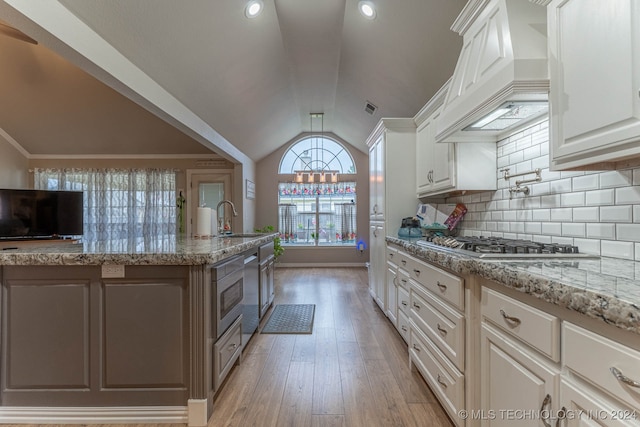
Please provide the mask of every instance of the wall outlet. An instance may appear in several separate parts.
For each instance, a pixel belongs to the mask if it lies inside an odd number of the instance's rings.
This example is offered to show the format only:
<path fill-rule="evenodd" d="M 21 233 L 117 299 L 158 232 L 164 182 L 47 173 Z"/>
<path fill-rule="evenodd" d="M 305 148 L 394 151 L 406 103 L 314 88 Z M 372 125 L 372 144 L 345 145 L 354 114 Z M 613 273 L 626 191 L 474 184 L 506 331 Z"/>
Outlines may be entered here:
<path fill-rule="evenodd" d="M 102 265 L 101 268 L 102 269 L 101 274 L 102 278 L 125 278 L 125 265 Z"/>

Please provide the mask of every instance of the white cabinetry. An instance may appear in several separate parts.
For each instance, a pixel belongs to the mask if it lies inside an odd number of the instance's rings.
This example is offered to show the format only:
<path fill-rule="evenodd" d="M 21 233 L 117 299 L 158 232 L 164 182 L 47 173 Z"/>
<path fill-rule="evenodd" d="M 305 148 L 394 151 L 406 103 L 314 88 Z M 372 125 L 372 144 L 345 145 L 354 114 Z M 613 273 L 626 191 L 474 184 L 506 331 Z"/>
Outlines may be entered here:
<path fill-rule="evenodd" d="M 387 314 L 386 248 L 385 237 L 387 233 L 396 235 L 401 223 L 401 218 L 414 215 L 417 203 L 413 183 L 415 179 L 415 121 L 410 118 L 393 118 L 391 119 L 381 119 L 367 140 L 369 151 L 370 181 L 370 194 L 369 277 L 369 283 L 371 294 L 383 311 Z"/>
<path fill-rule="evenodd" d="M 550 156 L 552 169 L 566 169 L 582 167 L 601 168 L 616 166 L 603 164 L 640 156 L 640 26 L 640 0 L 553 0 L 548 7 L 548 33 L 551 89 Z"/>
<path fill-rule="evenodd" d="M 566 321 L 563 325 L 563 334 L 564 363 L 572 375 L 563 379 L 561 393 L 563 410 L 568 411 L 564 426 L 585 426 L 590 425 L 623 426 L 640 425 L 640 352 L 625 346 Z"/>
<path fill-rule="evenodd" d="M 441 143 L 436 143 L 436 127 L 448 85 L 448 82 L 425 106 L 415 117 L 417 127 L 416 134 L 416 193 L 419 198 L 442 195 L 457 190 L 495 190 L 497 185 L 496 174 L 496 142 L 478 142 L 473 144 Z"/>
<path fill-rule="evenodd" d="M 410 332 L 409 341 L 409 350 L 410 362 L 417 367 L 454 422 L 461 426 L 466 425 L 466 421 L 458 416 L 458 412 L 465 408 L 465 324 L 464 303 L 464 281 L 460 278 L 405 254 L 406 263 L 405 268 L 409 277 Z"/>
<path fill-rule="evenodd" d="M 398 312 L 398 267 L 395 263 L 397 256 L 397 250 L 387 246 L 386 250 L 387 266 L 386 278 L 387 284 L 386 283 L 387 297 L 387 310 L 386 312 L 387 316 L 393 325 L 397 328 L 398 326 L 397 320 Z"/>
<path fill-rule="evenodd" d="M 555 424 L 554 416 L 558 411 L 560 368 L 553 360 L 541 357 L 538 349 L 542 348 L 544 355 L 559 356 L 559 336 L 560 330 L 559 319 L 492 290 L 483 288 L 482 292 L 481 359 L 481 411 L 494 415 L 482 421 L 482 426 L 540 425 L 539 415 L 545 425 Z M 522 411 L 521 414 L 537 414 L 527 420 L 519 419 L 516 411 Z"/>

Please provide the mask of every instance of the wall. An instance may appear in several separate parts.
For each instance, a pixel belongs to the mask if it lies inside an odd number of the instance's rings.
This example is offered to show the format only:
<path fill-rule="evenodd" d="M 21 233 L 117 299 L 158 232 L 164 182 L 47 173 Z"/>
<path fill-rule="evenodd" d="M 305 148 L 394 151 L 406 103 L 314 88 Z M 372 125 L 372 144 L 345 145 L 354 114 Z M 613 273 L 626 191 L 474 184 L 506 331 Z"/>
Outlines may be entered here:
<path fill-rule="evenodd" d="M 0 188 L 29 188 L 28 169 L 28 159 L 2 136 L 0 136 Z"/>
<path fill-rule="evenodd" d="M 256 170 L 256 223 L 259 228 L 268 225 L 278 226 L 278 185 L 281 179 L 277 172 L 283 155 L 292 145 L 305 135 L 300 135 L 257 163 Z M 368 249 L 361 253 L 352 246 L 344 247 L 299 247 L 285 246 L 285 251 L 279 262 L 284 265 L 303 266 L 309 265 L 318 266 L 353 265 L 362 265 L 369 260 Z M 362 239 L 366 241 L 368 247 L 369 177 L 368 155 L 334 135 L 330 135 L 348 149 L 352 156 L 356 165 L 357 175 L 349 175 L 343 176 L 343 180 L 355 180 L 357 188 L 357 223 L 358 235 L 357 240 Z"/>
<path fill-rule="evenodd" d="M 581 252 L 626 259 L 640 260 L 640 168 L 611 171 L 549 171 L 549 142 L 548 121 L 546 120 L 497 143 L 497 176 L 498 190 L 448 198 L 447 203 L 463 202 L 469 210 L 460 226 L 460 235 L 492 236 L 533 240 L 546 243 L 551 242 L 574 244 L 578 246 Z M 529 184 L 531 191 L 529 195 L 515 194 L 510 200 L 509 183 L 502 178 L 503 174 L 499 170 L 508 166 L 511 173 L 525 172 L 537 168 L 542 168 L 542 179 L 540 183 Z M 511 178 L 510 182 L 513 186 L 516 178 Z"/>

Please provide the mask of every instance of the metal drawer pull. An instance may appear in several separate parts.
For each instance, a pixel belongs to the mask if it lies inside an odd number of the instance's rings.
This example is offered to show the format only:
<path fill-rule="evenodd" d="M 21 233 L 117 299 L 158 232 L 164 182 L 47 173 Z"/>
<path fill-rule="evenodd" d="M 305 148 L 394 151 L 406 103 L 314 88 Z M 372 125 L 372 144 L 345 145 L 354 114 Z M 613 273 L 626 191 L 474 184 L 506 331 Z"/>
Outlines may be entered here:
<path fill-rule="evenodd" d="M 517 326 L 521 324 L 521 320 L 518 318 L 511 316 L 507 315 L 504 310 L 501 309 L 500 312 L 504 319 L 512 323 L 512 326 Z"/>
<path fill-rule="evenodd" d="M 408 304 L 408 302 L 403 300 L 402 302 L 401 300 L 401 304 L 406 307 Z"/>
<path fill-rule="evenodd" d="M 551 406 L 551 395 L 547 394 L 544 399 L 541 406 L 540 410 L 540 414 L 546 414 L 544 413 L 549 414 L 549 411 L 544 409 Z M 541 418 L 541 419 L 543 423 L 546 427 L 552 427 L 548 420 L 549 415 L 546 417 L 548 418 L 542 417 Z"/>
<path fill-rule="evenodd" d="M 403 266 L 406 265 L 407 261 L 405 260 L 400 261 L 402 262 Z"/>
<path fill-rule="evenodd" d="M 628 377 L 625 376 L 621 371 L 614 367 L 611 367 L 610 370 L 617 380 L 629 386 L 637 388 L 640 388 L 640 382 L 636 381 L 633 380 Z"/>
<path fill-rule="evenodd" d="M 402 282 L 406 284 L 407 280 L 405 279 L 401 279 L 401 283 Z"/>
<path fill-rule="evenodd" d="M 389 257 L 392 258 L 394 257 L 394 253 L 389 253 Z"/>
<path fill-rule="evenodd" d="M 557 416 L 556 425 L 556 427 L 560 427 L 561 420 L 563 420 L 567 419 L 567 410 L 565 406 L 563 406 L 559 412 Z"/>
<path fill-rule="evenodd" d="M 406 326 L 402 325 L 401 328 L 404 332 L 407 332 L 407 330 Z"/>
<path fill-rule="evenodd" d="M 413 349 L 416 351 L 420 352 L 422 350 L 415 344 L 413 344 Z"/>
<path fill-rule="evenodd" d="M 417 275 L 415 276 L 419 276 L 421 272 L 421 271 L 417 269 L 413 269 L 413 272 Z"/>
<path fill-rule="evenodd" d="M 228 346 L 229 351 L 230 350 L 235 350 L 238 346 L 238 344 L 237 343 L 233 343 Z"/>
<path fill-rule="evenodd" d="M 436 285 L 439 287 L 442 292 L 446 291 L 447 287 L 446 285 L 442 284 L 438 281 L 437 281 Z"/>
<path fill-rule="evenodd" d="M 448 387 L 448 384 L 442 380 L 440 374 L 439 375 L 438 373 L 437 378 L 438 383 L 439 383 L 446 388 Z"/>
<path fill-rule="evenodd" d="M 420 309 L 420 305 L 418 305 L 418 304 L 414 302 L 413 305 L 413 307 L 417 308 L 415 309 Z"/>
<path fill-rule="evenodd" d="M 439 323 L 437 323 L 437 327 L 438 331 L 444 335 L 445 335 L 449 332 L 445 329 L 443 329 Z"/>

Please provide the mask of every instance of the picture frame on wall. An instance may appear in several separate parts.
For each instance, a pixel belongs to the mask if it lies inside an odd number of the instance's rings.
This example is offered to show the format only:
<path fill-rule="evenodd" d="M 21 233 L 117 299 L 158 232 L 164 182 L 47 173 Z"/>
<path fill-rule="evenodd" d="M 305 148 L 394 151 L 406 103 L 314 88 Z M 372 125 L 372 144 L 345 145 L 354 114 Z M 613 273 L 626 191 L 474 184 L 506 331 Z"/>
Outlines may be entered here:
<path fill-rule="evenodd" d="M 252 180 L 246 179 L 246 199 L 255 199 L 255 184 Z"/>

